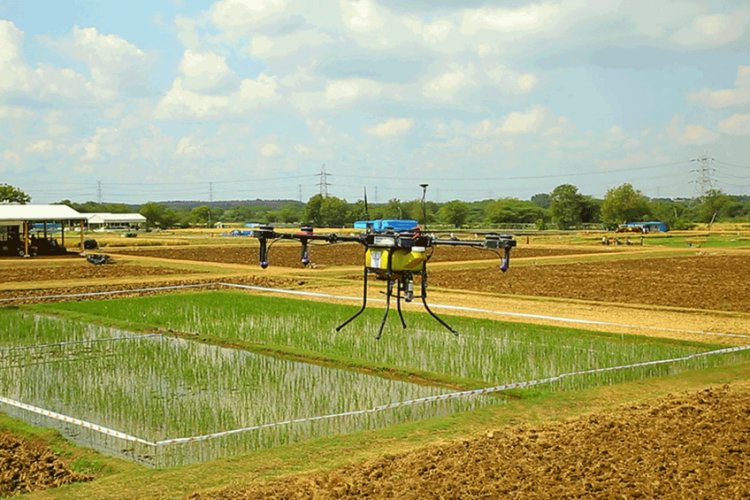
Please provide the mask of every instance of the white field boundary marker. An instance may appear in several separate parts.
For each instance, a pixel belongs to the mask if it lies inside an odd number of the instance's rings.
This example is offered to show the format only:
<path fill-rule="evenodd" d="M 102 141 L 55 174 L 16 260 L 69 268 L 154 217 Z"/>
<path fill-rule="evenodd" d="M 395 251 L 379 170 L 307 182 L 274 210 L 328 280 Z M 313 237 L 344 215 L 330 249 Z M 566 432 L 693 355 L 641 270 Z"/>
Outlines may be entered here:
<path fill-rule="evenodd" d="M 119 431 L 83 420 L 41 408 L 8 398 L 0 396 L 0 403 L 53 419 L 71 424 L 98 432 L 109 436 L 118 438 L 126 441 L 133 442 L 153 447 L 155 447 L 156 443 Z"/>
<path fill-rule="evenodd" d="M 115 337 L 99 339 L 90 339 L 74 341 L 70 341 L 47 344 L 40 344 L 21 346 L 6 348 L 0 348 L 0 354 L 6 353 L 17 352 L 27 350 L 51 348 L 85 344 L 90 344 L 111 342 L 139 340 L 158 337 L 164 338 L 164 335 L 153 333 L 151 334 L 139 335 Z"/>
<path fill-rule="evenodd" d="M 354 410 L 335 414 L 286 420 L 241 428 L 198 436 L 162 440 L 155 443 L 158 447 L 203 441 L 256 430 L 329 419 L 375 413 L 397 408 L 436 401 L 484 395 L 515 389 L 521 389 L 554 382 L 567 378 L 578 376 L 673 363 L 717 355 L 750 350 L 750 345 L 745 346 L 733 347 L 693 354 L 675 358 L 648 361 L 624 365 L 569 372 L 546 378 L 505 384 L 486 388 L 442 394 L 386 404 L 367 409 Z"/>

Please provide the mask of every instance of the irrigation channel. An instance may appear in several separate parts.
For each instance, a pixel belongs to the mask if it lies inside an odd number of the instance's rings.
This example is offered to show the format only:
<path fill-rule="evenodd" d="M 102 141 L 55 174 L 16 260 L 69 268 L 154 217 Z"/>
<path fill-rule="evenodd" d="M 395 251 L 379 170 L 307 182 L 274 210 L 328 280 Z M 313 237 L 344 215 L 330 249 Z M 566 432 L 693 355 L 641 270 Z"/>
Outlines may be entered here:
<path fill-rule="evenodd" d="M 408 335 L 388 336 L 378 343 L 365 333 L 378 318 L 363 319 L 362 331 L 336 336 L 320 326 L 342 315 L 342 306 L 321 303 L 321 316 L 310 319 L 305 302 L 232 292 L 206 291 L 187 294 L 51 304 L 29 309 L 0 309 L 0 410 L 34 424 L 53 427 L 79 443 L 154 467 L 169 467 L 230 456 L 298 440 L 361 431 L 503 403 L 498 393 L 538 386 L 564 390 L 667 374 L 727 362 L 750 351 L 750 345 L 718 348 L 709 344 L 669 342 L 640 342 L 620 336 L 578 332 L 566 333 L 552 327 L 516 330 L 487 320 L 466 320 L 462 328 L 468 332 L 457 339 L 430 328 L 429 318 L 408 317 L 415 327 Z M 344 354 L 355 366 L 390 367 L 444 379 L 464 380 L 465 390 L 409 382 L 207 344 L 159 334 L 147 334 L 99 325 L 95 316 L 125 320 L 134 316 L 180 332 L 208 332 L 233 344 L 254 343 L 281 346 L 335 360 Z M 87 319 L 70 319 L 61 312 L 71 312 Z"/>

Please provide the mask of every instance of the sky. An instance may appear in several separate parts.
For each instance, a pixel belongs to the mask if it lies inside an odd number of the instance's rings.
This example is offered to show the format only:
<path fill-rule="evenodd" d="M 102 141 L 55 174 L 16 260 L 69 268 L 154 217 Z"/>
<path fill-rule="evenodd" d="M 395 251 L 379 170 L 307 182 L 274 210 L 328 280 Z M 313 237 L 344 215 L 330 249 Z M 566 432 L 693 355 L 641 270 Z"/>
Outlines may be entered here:
<path fill-rule="evenodd" d="M 117 2 L 93 0 L 0 0 L 0 181 L 21 188 L 38 204 L 63 200 L 132 203 L 173 200 L 306 199 L 323 192 L 354 202 L 366 191 L 370 203 L 421 198 L 421 183 L 429 184 L 427 199 L 438 202 L 511 197 L 526 199 L 565 183 L 575 184 L 582 193 L 598 197 L 627 181 L 649 197 L 693 197 L 709 185 L 731 194 L 750 194 L 750 5 L 749 1 L 557 0 L 528 1 L 446 0 L 160 0 Z"/>

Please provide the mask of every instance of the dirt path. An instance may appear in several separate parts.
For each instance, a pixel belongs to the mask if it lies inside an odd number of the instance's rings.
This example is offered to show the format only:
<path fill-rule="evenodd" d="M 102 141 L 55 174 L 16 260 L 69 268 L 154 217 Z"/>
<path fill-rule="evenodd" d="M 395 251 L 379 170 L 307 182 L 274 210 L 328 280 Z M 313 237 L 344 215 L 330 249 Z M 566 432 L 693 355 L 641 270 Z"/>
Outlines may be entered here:
<path fill-rule="evenodd" d="M 530 427 L 506 428 L 488 432 L 474 438 L 390 456 L 327 473 L 309 474 L 210 493 L 196 494 L 194 498 L 234 499 L 343 498 L 592 498 L 749 498 L 750 488 L 750 387 L 745 385 L 711 389 L 696 393 L 666 398 L 656 403 L 619 409 L 566 422 Z"/>

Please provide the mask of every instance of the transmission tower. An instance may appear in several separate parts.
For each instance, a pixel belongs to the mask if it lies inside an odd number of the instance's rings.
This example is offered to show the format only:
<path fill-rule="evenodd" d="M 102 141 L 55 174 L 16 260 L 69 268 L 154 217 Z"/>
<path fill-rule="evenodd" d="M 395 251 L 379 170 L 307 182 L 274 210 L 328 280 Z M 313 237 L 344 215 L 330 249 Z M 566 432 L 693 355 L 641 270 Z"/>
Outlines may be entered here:
<path fill-rule="evenodd" d="M 699 157 L 691 159 L 691 162 L 697 163 L 698 167 L 690 171 L 697 175 L 697 178 L 693 182 L 696 186 L 697 196 L 702 199 L 710 190 L 714 189 L 714 180 L 713 176 L 717 170 L 712 166 L 712 162 L 716 159 L 705 154 Z"/>
<path fill-rule="evenodd" d="M 97 182 L 97 199 L 99 204 L 103 203 L 102 202 L 102 181 L 100 180 L 98 181 Z"/>
<path fill-rule="evenodd" d="M 316 174 L 320 178 L 319 183 L 320 195 L 325 198 L 329 197 L 328 196 L 328 187 L 331 184 L 327 180 L 328 175 L 326 171 L 325 164 L 323 164 L 320 173 Z"/>
<path fill-rule="evenodd" d="M 212 227 L 211 206 L 213 202 L 213 182 L 209 182 L 209 194 L 208 215 L 208 227 Z"/>

